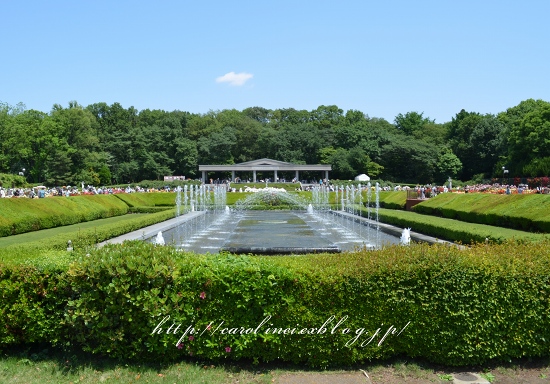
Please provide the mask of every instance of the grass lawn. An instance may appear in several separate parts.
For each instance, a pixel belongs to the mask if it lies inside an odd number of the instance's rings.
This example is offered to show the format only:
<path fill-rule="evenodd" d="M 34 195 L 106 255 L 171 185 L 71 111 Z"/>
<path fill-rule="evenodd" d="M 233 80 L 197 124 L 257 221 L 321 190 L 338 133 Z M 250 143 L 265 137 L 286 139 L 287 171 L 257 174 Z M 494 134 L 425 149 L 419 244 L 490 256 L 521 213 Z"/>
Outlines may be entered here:
<path fill-rule="evenodd" d="M 75 353 L 37 346 L 21 348 L 14 347 L 1 353 L 0 360 L 0 382 L 14 384 L 54 384 L 65 383 L 92 384 L 104 382 L 116 384 L 137 383 L 151 383 L 225 384 L 234 383 L 244 384 L 293 383 L 304 382 L 328 383 L 349 382 L 351 376 L 365 382 L 391 384 L 450 383 L 451 373 L 463 371 L 468 372 L 477 372 L 491 382 L 520 383 L 530 384 L 541 383 L 550 376 L 550 361 L 546 359 L 538 359 L 526 361 L 514 361 L 507 364 L 496 364 L 484 367 L 452 368 L 410 360 L 395 359 L 330 370 L 313 370 L 289 364 L 267 364 L 253 365 L 249 363 L 217 363 L 194 360 L 188 360 L 173 364 L 135 363 L 112 360 L 79 352 Z M 371 381 L 365 381 L 364 372 L 368 372 Z"/>
<path fill-rule="evenodd" d="M 53 384 L 66 383 L 93 384 L 102 382 L 115 383 L 195 383 L 200 384 L 235 383 L 272 383 L 273 375 L 267 371 L 256 368 L 249 369 L 232 365 L 222 365 L 213 363 L 185 362 L 171 364 L 133 363 L 120 362 L 82 353 L 73 353 L 35 347 L 25 349 L 12 349 L 2 354 L 0 361 L 0 382 L 14 384 Z"/>
<path fill-rule="evenodd" d="M 413 212 L 387 209 L 379 209 L 380 221 L 397 226 L 402 228 L 409 227 L 414 231 L 434 237 L 451 241 L 459 241 L 466 244 L 473 242 L 483 242 L 486 238 L 492 241 L 502 242 L 511 239 L 526 241 L 540 241 L 550 236 L 549 234 L 541 234 L 488 225 L 464 222 L 456 220 L 421 214 Z"/>
<path fill-rule="evenodd" d="M 67 240 L 77 237 L 80 230 L 96 228 L 106 224 L 122 224 L 128 221 L 133 220 L 140 216 L 146 217 L 148 214 L 128 214 L 130 215 L 125 215 L 85 222 L 77 224 L 53 228 L 5 237 L 0 237 L 0 248 L 16 245 L 23 245 L 31 242 L 40 241 L 58 235 L 67 235 Z"/>

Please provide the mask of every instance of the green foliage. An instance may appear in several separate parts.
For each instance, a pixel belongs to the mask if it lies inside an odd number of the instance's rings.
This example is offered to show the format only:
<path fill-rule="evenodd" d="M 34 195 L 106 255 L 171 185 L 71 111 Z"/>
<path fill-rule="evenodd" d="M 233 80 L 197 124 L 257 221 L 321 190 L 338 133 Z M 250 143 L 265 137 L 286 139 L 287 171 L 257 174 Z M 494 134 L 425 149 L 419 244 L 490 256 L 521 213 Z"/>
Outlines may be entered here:
<path fill-rule="evenodd" d="M 175 206 L 176 194 L 175 192 L 160 192 L 158 193 L 135 193 L 125 194 L 127 193 L 113 195 L 124 202 L 130 207 L 157 207 L 161 206 L 164 207 Z"/>
<path fill-rule="evenodd" d="M 114 218 L 98 220 L 93 222 L 24 234 L 0 239 L 0 262 L 8 264 L 39 261 L 46 259 L 53 262 L 59 259 L 63 261 L 70 259 L 71 252 L 66 251 L 68 239 L 72 241 L 73 248 L 77 251 L 85 251 L 94 247 L 98 243 L 142 228 L 146 226 L 151 225 L 170 219 L 174 217 L 174 209 L 144 215 L 142 214 L 120 216 Z M 42 236 L 39 235 L 51 230 L 56 233 Z M 64 249 L 65 253 L 55 253 Z M 55 257 L 51 256 L 52 252 Z"/>
<path fill-rule="evenodd" d="M 549 157 L 537 158 L 531 160 L 528 164 L 523 167 L 523 175 L 532 176 L 543 176 L 550 175 L 550 155 Z"/>
<path fill-rule="evenodd" d="M 509 128 L 507 140 L 509 149 L 509 162 L 508 166 L 513 174 L 518 174 L 524 166 L 530 163 L 536 159 L 544 158 L 550 155 L 547 144 L 550 139 L 550 103 L 542 100 L 536 100 L 530 99 L 521 102 L 519 105 L 509 109 L 499 115 L 499 119 L 507 124 Z M 542 176 L 548 176 L 547 173 Z"/>
<path fill-rule="evenodd" d="M 26 187 L 27 183 L 24 177 L 24 176 L 15 175 L 11 174 L 6 174 L 0 173 L 0 187 L 7 188 L 17 188 Z"/>
<path fill-rule="evenodd" d="M 412 209 L 416 212 L 469 222 L 516 229 L 527 231 L 550 233 L 550 201 L 546 195 L 534 194 L 526 194 L 504 195 L 473 193 L 475 194 L 455 194 L 448 193 L 438 195 L 419 204 Z"/>
<path fill-rule="evenodd" d="M 505 141 L 506 127 L 502 122 L 502 120 L 490 114 L 484 115 L 474 112 L 468 112 L 461 110 L 452 121 L 449 126 L 448 138 L 450 147 L 455 155 L 459 158 L 463 166 L 460 176 L 462 180 L 469 180 L 473 175 L 483 173 L 487 176 L 491 175 L 500 159 L 505 156 Z"/>
<path fill-rule="evenodd" d="M 99 170 L 98 173 L 99 183 L 93 185 L 107 185 L 111 184 L 111 179 L 112 177 L 111 172 L 107 166 L 103 165 Z"/>
<path fill-rule="evenodd" d="M 380 207 L 388 209 L 396 209 L 401 210 L 405 209 L 407 196 L 407 191 L 380 191 L 379 194 L 379 201 Z M 373 206 L 372 201 L 370 206 Z M 363 199 L 366 201 L 366 198 Z M 365 195 L 365 193 L 362 194 Z"/>
<path fill-rule="evenodd" d="M 0 295 L 2 299 L 0 303 L 0 345 L 38 342 L 56 344 L 61 341 L 62 326 L 59 320 L 63 318 L 66 302 L 71 290 L 67 283 L 66 264 L 64 269 L 54 266 L 50 262 L 40 267 L 29 265 L 6 266 L 0 263 Z"/>
<path fill-rule="evenodd" d="M 395 356 L 406 356 L 449 365 L 470 365 L 522 357 L 548 356 L 547 341 L 550 337 L 550 321 L 546 311 L 550 304 L 548 292 L 550 262 L 546 250 L 550 243 L 537 244 L 506 242 L 500 245 L 482 244 L 463 250 L 447 246 L 415 244 L 408 247 L 392 246 L 376 251 L 362 251 L 331 255 L 310 255 L 299 257 L 261 257 L 187 254 L 170 247 L 135 241 L 94 250 L 80 256 L 68 268 L 0 265 L 0 293 L 4 299 L 0 305 L 0 339 L 3 344 L 38 342 L 70 346 L 110 357 L 162 361 L 176 360 L 188 356 L 217 361 L 246 359 L 258 362 L 282 361 L 316 367 L 340 366 Z"/>
<path fill-rule="evenodd" d="M 103 218 L 126 214 L 128 210 L 128 206 L 112 195 L 97 195 L 95 196 L 55 197 L 43 199 L 0 199 L 0 236 L 7 236 L 32 231 L 66 225 Z"/>
<path fill-rule="evenodd" d="M 374 177 L 378 176 L 383 171 L 384 167 L 374 162 L 359 145 L 348 150 L 341 148 L 335 149 L 331 147 L 327 147 L 319 149 L 320 162 L 323 164 L 331 164 L 333 174 L 338 175 L 339 178 L 346 179 L 352 179 L 359 174 L 364 173 L 368 173 L 369 176 Z"/>
<path fill-rule="evenodd" d="M 436 170 L 436 179 L 439 185 L 443 185 L 447 181 L 449 177 L 453 179 L 459 174 L 462 169 L 462 163 L 458 157 L 450 150 L 446 150 L 441 153 L 437 159 Z"/>
<path fill-rule="evenodd" d="M 267 315 L 278 313 L 278 309 L 285 306 L 285 301 L 281 300 L 281 290 L 288 274 L 284 269 L 271 266 L 267 263 L 248 258 L 223 255 L 208 257 L 180 253 L 173 248 L 155 246 L 141 241 L 106 247 L 73 264 L 67 273 L 78 296 L 69 302 L 65 320 L 71 342 L 82 345 L 84 350 L 116 357 L 162 360 L 172 360 L 181 355 L 207 356 L 215 360 L 229 355 L 225 348 L 230 345 L 234 356 L 250 354 L 251 349 L 261 354 L 262 347 L 260 335 L 237 336 L 233 335 L 214 335 L 214 328 L 205 334 L 184 333 L 188 326 L 204 331 L 213 320 L 246 327 L 257 326 Z M 173 330 L 178 324 L 182 324 L 179 333 Z M 176 347 L 180 342 L 183 346 L 183 351 Z M 167 328 L 173 324 L 172 331 L 167 332 Z M 163 322 L 167 315 L 169 320 Z"/>
<path fill-rule="evenodd" d="M 413 112 L 407 112 L 404 116 L 400 113 L 396 116 L 394 121 L 396 128 L 406 135 L 412 135 L 418 131 L 422 131 L 425 125 L 433 124 L 435 122 L 427 118 L 423 118 L 423 113 Z"/>
<path fill-rule="evenodd" d="M 128 211 L 128 213 L 154 213 L 169 210 L 173 211 L 174 210 L 170 208 L 172 207 L 162 206 L 148 207 L 144 207 L 138 206 L 140 207 L 130 207 Z"/>
<path fill-rule="evenodd" d="M 393 181 L 417 183 L 428 183 L 434 180 L 436 162 L 439 154 L 439 148 L 432 144 L 403 135 L 401 135 L 381 148 L 381 157 L 380 164 L 384 167 L 384 171 L 381 175 L 382 178 Z"/>
<path fill-rule="evenodd" d="M 55 104 L 50 113 L 3 105 L 0 109 L 0 172 L 16 174 L 24 168 L 26 181 L 54 186 L 77 185 L 82 182 L 105 185 L 135 183 L 148 178 L 152 185 L 163 187 L 163 176 L 176 175 L 192 178 L 198 176 L 198 164 L 233 164 L 261 158 L 269 158 L 301 164 L 333 164 L 332 179 L 350 179 L 361 173 L 394 181 L 417 183 L 438 183 L 456 173 L 463 181 L 482 173 L 485 178 L 499 175 L 502 166 L 506 166 L 513 176 L 545 176 L 547 152 L 548 128 L 548 102 L 529 99 L 495 116 L 461 110 L 449 123 L 439 124 L 417 112 L 399 113 L 392 124 L 383 119 L 369 117 L 366 113 L 354 110 L 344 111 L 335 105 L 321 106 L 310 111 L 287 108 L 272 110 L 256 107 L 238 111 L 234 109 L 195 114 L 179 111 L 146 110 L 138 111 L 134 107 L 125 108 L 118 104 L 95 103 L 84 108 L 72 100 L 66 108 Z M 228 178 L 228 173 L 210 172 L 206 178 Z M 314 172 L 304 172 L 300 175 L 307 180 L 320 177 Z M 450 148 L 460 162 L 445 153 Z"/>
<path fill-rule="evenodd" d="M 413 212 L 383 209 L 379 209 L 379 221 L 386 223 L 402 228 L 410 227 L 414 231 L 440 239 L 467 244 L 486 241 L 486 239 L 493 242 L 503 242 L 511 239 L 515 239 L 519 241 L 539 241 L 543 239 L 544 235 L 537 234 L 516 230 L 481 224 L 463 222 L 456 220 L 426 215 L 420 214 Z M 366 212 L 363 212 L 363 216 L 366 216 Z"/>

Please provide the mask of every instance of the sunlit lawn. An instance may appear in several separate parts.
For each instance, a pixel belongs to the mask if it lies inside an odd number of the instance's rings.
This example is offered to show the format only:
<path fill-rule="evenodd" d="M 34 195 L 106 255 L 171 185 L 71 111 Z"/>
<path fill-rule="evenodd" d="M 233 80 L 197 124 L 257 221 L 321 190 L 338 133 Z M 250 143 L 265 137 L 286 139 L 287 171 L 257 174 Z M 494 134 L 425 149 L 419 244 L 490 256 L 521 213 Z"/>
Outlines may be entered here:
<path fill-rule="evenodd" d="M 110 218 L 94 220 L 77 224 L 53 228 L 5 237 L 0 237 L 0 248 L 14 245 L 23 244 L 31 242 L 43 240 L 54 236 L 63 234 L 67 235 L 67 239 L 76 238 L 80 230 L 91 228 L 96 228 L 106 224 L 120 223 L 121 224 L 126 221 L 133 220 L 137 217 L 141 216 L 145 216 L 148 214 L 129 214 L 125 215 Z"/>

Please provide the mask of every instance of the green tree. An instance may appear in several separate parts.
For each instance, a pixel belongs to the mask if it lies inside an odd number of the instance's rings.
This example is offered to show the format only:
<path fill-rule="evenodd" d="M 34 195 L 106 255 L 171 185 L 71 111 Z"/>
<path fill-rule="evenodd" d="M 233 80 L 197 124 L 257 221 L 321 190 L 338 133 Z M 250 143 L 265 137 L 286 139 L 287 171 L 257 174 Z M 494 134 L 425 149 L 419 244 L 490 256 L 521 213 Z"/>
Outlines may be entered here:
<path fill-rule="evenodd" d="M 506 150 L 504 145 L 506 130 L 504 125 L 498 118 L 491 114 L 483 115 L 477 113 L 461 110 L 452 121 L 449 125 L 449 145 L 455 155 L 459 158 L 463 165 L 463 167 L 460 177 L 463 180 L 469 180 L 475 175 L 481 174 L 487 177 L 491 176 L 495 169 L 500 158 L 505 155 Z"/>
<path fill-rule="evenodd" d="M 442 185 L 449 177 L 455 179 L 462 169 L 462 164 L 459 158 L 449 149 L 444 149 L 439 155 L 436 162 L 435 169 L 436 170 L 435 177 L 435 181 Z"/>
<path fill-rule="evenodd" d="M 399 114 L 395 117 L 394 123 L 399 132 L 403 133 L 407 135 L 413 135 L 415 132 L 423 130 L 425 125 L 432 124 L 436 122 L 427 118 L 423 118 L 423 113 L 413 112 L 407 112 L 405 115 Z"/>
<path fill-rule="evenodd" d="M 199 156 L 197 148 L 197 144 L 193 141 L 187 138 L 179 138 L 175 140 L 176 153 L 175 151 L 174 162 L 175 174 L 184 176 L 189 177 L 195 177 L 198 170 L 198 162 Z"/>
<path fill-rule="evenodd" d="M 46 167 L 45 180 L 47 184 L 52 186 L 75 185 L 72 158 L 76 149 L 71 147 L 67 142 L 65 138 L 56 137 L 52 137 L 52 139 L 48 144 L 48 151 L 49 155 L 46 161 Z"/>
<path fill-rule="evenodd" d="M 545 163 L 543 159 L 550 156 L 550 103 L 539 101 L 529 100 L 513 109 L 509 109 L 506 114 L 500 115 L 501 119 L 509 123 L 508 147 L 509 159 L 509 166 L 514 173 L 518 174 L 524 170 L 530 173 L 530 175 L 539 174 L 543 171 L 544 167 L 540 168 L 537 164 L 541 165 Z M 522 113 L 516 113 L 519 108 Z"/>
<path fill-rule="evenodd" d="M 319 150 L 320 164 L 331 164 L 332 166 L 331 177 L 334 179 L 347 180 L 351 179 L 355 176 L 356 172 L 352 165 L 349 163 L 350 157 L 348 151 L 342 148 L 325 147 Z"/>
<path fill-rule="evenodd" d="M 98 170 L 97 174 L 99 179 L 99 183 L 103 185 L 110 185 L 111 183 L 112 176 L 109 168 L 107 165 L 104 165 Z"/>
<path fill-rule="evenodd" d="M 75 101 L 71 101 L 68 108 L 64 108 L 59 105 L 54 105 L 51 113 L 51 117 L 59 128 L 58 136 L 67 147 L 67 154 L 70 158 L 70 162 L 71 166 L 68 175 L 64 172 L 57 171 L 53 174 L 64 174 L 62 178 L 68 183 L 79 183 L 84 175 L 90 179 L 89 175 L 96 175 L 98 170 L 104 166 L 108 154 L 100 153 L 100 141 L 98 135 L 98 130 L 99 126 L 96 118 L 90 110 L 84 108 Z M 100 180 L 95 176 L 90 178 L 94 181 Z M 55 164 L 59 167 L 59 162 L 54 162 L 50 165 Z"/>
<path fill-rule="evenodd" d="M 244 114 L 248 117 L 253 119 L 264 125 L 269 123 L 271 119 L 272 111 L 268 109 L 261 107 L 250 107 L 252 108 L 247 108 L 243 110 L 243 114 Z"/>
<path fill-rule="evenodd" d="M 118 103 L 114 103 L 110 106 L 105 103 L 97 103 L 88 106 L 86 109 L 92 113 L 96 120 L 97 124 L 97 133 L 100 151 L 105 153 L 106 164 L 109 168 L 115 183 L 131 182 L 135 181 L 139 177 L 140 167 L 135 158 L 137 150 L 133 145 L 135 142 L 134 138 L 137 134 L 136 130 L 138 125 L 138 112 L 132 107 L 125 109 Z"/>
<path fill-rule="evenodd" d="M 396 136 L 396 139 L 387 144 L 382 147 L 382 151 L 380 164 L 385 168 L 381 177 L 390 181 L 420 183 L 424 184 L 433 182 L 436 171 L 435 166 L 439 153 L 439 148 L 425 142 L 401 136 Z"/>
<path fill-rule="evenodd" d="M 234 128 L 230 127 L 226 127 L 218 132 L 214 132 L 209 136 L 200 138 L 197 142 L 197 146 L 199 157 L 199 162 L 202 164 L 233 164 L 234 160 L 232 156 L 233 147 L 236 145 L 237 141 Z"/>

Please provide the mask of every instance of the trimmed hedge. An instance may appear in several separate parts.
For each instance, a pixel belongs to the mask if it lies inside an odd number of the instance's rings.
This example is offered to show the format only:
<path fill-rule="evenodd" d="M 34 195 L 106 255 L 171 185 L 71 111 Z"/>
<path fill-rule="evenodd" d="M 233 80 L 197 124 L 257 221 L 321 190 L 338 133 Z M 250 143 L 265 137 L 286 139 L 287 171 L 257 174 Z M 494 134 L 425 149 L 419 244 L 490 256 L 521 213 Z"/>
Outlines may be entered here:
<path fill-rule="evenodd" d="M 511 229 L 472 223 L 420 214 L 413 212 L 395 210 L 379 209 L 379 221 L 402 228 L 410 227 L 413 231 L 437 238 L 467 244 L 489 241 L 501 243 L 511 239 L 522 241 L 539 241 L 549 236 Z M 362 215 L 366 217 L 366 209 L 362 209 Z"/>
<path fill-rule="evenodd" d="M 65 251 L 64 254 L 71 253 L 66 251 L 67 244 L 67 240 L 71 239 L 74 249 L 84 251 L 95 247 L 95 244 L 142 228 L 146 226 L 155 224 L 169 219 L 174 217 L 174 210 L 170 209 L 159 212 L 145 215 L 130 215 L 126 218 L 111 223 L 107 222 L 101 222 L 96 226 L 85 228 L 76 225 L 72 230 L 63 233 L 32 241 L 27 241 L 22 244 L 18 244 L 10 245 L 0 248 L 0 263 L 20 263 L 24 261 L 32 261 L 34 263 L 36 259 L 43 259 L 44 252 L 59 251 Z"/>
<path fill-rule="evenodd" d="M 13 235 L 43 229 L 73 224 L 81 222 L 122 215 L 128 213 L 128 207 L 125 203 L 111 195 L 56 197 L 41 199 L 16 198 L 0 199 L 0 237 Z"/>
<path fill-rule="evenodd" d="M 176 194 L 175 192 L 153 192 L 149 193 L 144 193 L 118 194 L 112 195 L 121 200 L 125 203 L 130 207 L 171 207 L 175 206 Z"/>
<path fill-rule="evenodd" d="M 379 199 L 380 207 L 388 209 L 404 210 L 406 206 L 407 192 L 405 191 L 380 191 L 379 194 Z"/>
<path fill-rule="evenodd" d="M 468 194 L 445 193 L 429 199 L 413 207 L 414 212 L 469 222 L 510 228 L 527 231 L 550 233 L 550 196 L 540 194 L 525 194 L 503 195 L 474 193 Z"/>
<path fill-rule="evenodd" d="M 162 206 L 156 207 L 144 207 L 138 206 L 140 207 L 133 207 L 129 208 L 129 213 L 153 213 L 160 212 L 168 210 L 172 210 L 173 212 L 173 208 L 169 207 Z"/>
<path fill-rule="evenodd" d="M 257 362 L 285 361 L 316 367 L 339 366 L 402 355 L 450 365 L 466 365 L 523 357 L 549 357 L 550 323 L 550 258 L 547 251 L 550 241 L 541 245 L 507 243 L 499 245 L 479 245 L 462 251 L 454 247 L 420 245 L 387 247 L 383 250 L 297 257 L 263 257 L 186 254 L 175 249 L 142 242 L 129 242 L 92 251 L 89 256 L 83 255 L 66 270 L 60 267 L 0 267 L 0 345 L 33 342 L 67 345 L 107 356 L 141 360 L 172 361 L 191 356 L 217 361 L 248 359 Z"/>

